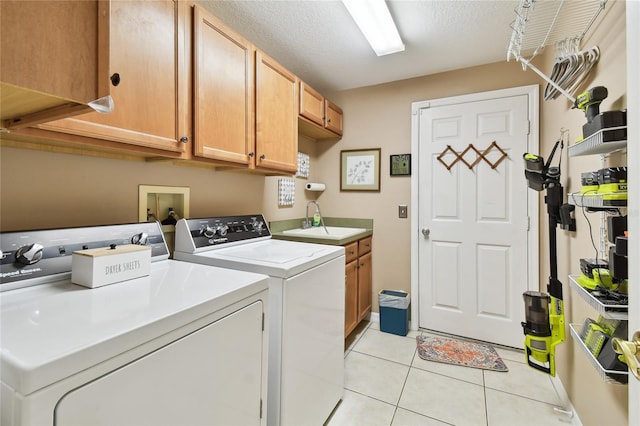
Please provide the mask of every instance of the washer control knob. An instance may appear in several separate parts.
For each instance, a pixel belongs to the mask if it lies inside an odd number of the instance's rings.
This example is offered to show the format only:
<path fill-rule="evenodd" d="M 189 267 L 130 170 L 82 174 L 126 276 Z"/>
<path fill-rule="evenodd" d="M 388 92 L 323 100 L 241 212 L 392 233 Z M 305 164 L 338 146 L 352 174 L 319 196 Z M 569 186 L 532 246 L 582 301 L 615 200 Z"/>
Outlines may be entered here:
<path fill-rule="evenodd" d="M 203 235 L 208 238 L 212 238 L 216 233 L 216 229 L 207 225 L 201 229 L 200 234 Z"/>
<path fill-rule="evenodd" d="M 264 223 L 263 221 L 255 220 L 252 223 L 253 229 L 259 234 L 261 234 L 263 229 Z"/>
<path fill-rule="evenodd" d="M 218 235 L 223 237 L 226 236 L 229 228 L 228 225 L 224 224 L 217 226 L 217 233 Z"/>
<path fill-rule="evenodd" d="M 44 247 L 38 243 L 34 243 L 32 244 L 23 246 L 18 249 L 15 254 L 16 261 L 25 265 L 29 265 L 37 263 L 38 261 L 42 259 L 43 251 Z"/>

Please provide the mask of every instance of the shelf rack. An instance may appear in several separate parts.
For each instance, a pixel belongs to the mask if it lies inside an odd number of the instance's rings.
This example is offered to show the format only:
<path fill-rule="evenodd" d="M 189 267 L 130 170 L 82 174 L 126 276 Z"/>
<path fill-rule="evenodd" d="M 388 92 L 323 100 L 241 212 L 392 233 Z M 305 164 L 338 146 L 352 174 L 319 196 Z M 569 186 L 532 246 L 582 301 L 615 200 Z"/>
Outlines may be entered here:
<path fill-rule="evenodd" d="M 606 318 L 620 320 L 628 320 L 628 305 L 610 305 L 604 304 L 599 300 L 592 296 L 588 291 L 578 284 L 577 280 L 577 276 L 569 276 L 569 283 L 572 290 L 584 300 L 599 314 Z"/>
<path fill-rule="evenodd" d="M 627 370 L 623 371 L 609 370 L 604 369 L 602 365 L 598 361 L 584 343 L 580 337 L 579 328 L 583 326 L 580 324 L 569 324 L 571 335 L 585 355 L 591 362 L 593 366 L 605 382 L 611 384 L 623 385 L 627 384 L 629 374 Z"/>
<path fill-rule="evenodd" d="M 619 193 L 602 194 L 594 193 L 576 193 L 568 193 L 568 203 L 577 207 L 598 208 L 602 209 L 619 208 L 623 208 L 627 207 L 627 199 L 617 199 L 615 198 L 621 194 Z"/>
<path fill-rule="evenodd" d="M 627 145 L 627 139 L 622 139 L 608 140 L 610 135 L 626 135 L 626 126 L 617 127 L 605 128 L 574 144 L 569 146 L 568 151 L 568 155 L 572 157 L 584 155 L 603 154 L 609 153 L 626 149 Z"/>
<path fill-rule="evenodd" d="M 575 103 L 575 98 L 532 64 L 531 60 L 541 52 L 545 46 L 566 39 L 573 39 L 582 40 L 604 8 L 607 0 L 584 0 L 580 1 L 560 0 L 520 0 L 519 7 L 515 10 L 516 18 L 511 24 L 512 32 L 507 54 L 507 62 L 513 57 L 522 64 L 523 70 L 531 69 L 570 100 Z M 527 53 L 534 49 L 529 58 L 524 58 L 525 52 Z"/>

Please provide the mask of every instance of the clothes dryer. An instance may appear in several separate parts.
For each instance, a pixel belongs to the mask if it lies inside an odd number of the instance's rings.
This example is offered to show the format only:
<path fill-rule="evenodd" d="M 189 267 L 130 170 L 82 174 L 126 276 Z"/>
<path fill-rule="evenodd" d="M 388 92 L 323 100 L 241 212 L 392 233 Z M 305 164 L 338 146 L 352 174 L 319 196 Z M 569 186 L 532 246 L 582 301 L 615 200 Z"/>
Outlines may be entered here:
<path fill-rule="evenodd" d="M 266 425 L 266 410 L 262 406 L 266 396 L 268 339 L 263 318 L 268 312 L 268 278 L 264 275 L 171 260 L 159 223 L 138 224 L 2 233 L 0 237 L 2 263 L 0 273 L 0 333 L 1 425 L 183 425 L 187 424 Z M 131 243 L 149 245 L 152 251 L 150 275 L 93 289 L 71 284 L 72 251 Z"/>

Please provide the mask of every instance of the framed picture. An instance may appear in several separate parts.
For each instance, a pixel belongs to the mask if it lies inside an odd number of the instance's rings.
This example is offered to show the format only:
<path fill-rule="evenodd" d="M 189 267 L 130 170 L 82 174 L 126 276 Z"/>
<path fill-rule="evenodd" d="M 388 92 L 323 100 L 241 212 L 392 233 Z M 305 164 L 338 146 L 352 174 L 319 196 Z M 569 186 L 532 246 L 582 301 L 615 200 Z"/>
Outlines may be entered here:
<path fill-rule="evenodd" d="M 390 155 L 390 176 L 411 176 L 411 154 L 401 154 L 397 155 Z"/>
<path fill-rule="evenodd" d="M 340 191 L 380 191 L 380 160 L 381 148 L 375 149 L 347 150 L 341 151 L 341 184 Z"/>

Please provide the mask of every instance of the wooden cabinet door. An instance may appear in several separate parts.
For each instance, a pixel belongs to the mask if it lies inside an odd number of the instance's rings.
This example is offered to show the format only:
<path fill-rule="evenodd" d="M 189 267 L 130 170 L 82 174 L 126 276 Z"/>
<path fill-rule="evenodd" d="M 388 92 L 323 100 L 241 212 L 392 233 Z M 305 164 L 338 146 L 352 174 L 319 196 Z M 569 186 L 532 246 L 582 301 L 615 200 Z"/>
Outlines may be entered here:
<path fill-rule="evenodd" d="M 299 106 L 300 110 L 299 112 L 301 116 L 320 126 L 324 126 L 325 114 L 324 97 L 314 89 L 302 81 L 300 81 L 300 99 Z"/>
<path fill-rule="evenodd" d="M 92 110 L 86 104 L 91 101 L 109 95 L 108 63 L 109 53 L 105 45 L 108 41 L 109 0 L 65 1 L 17 1 L 1 0 L 0 5 L 0 75 L 1 83 L 0 90 L 1 102 L 0 115 L 3 127 L 17 128 Z"/>
<path fill-rule="evenodd" d="M 346 264 L 345 273 L 345 338 L 353 331 L 359 322 L 358 299 L 358 264 L 357 260 Z"/>
<path fill-rule="evenodd" d="M 111 3 L 109 50 L 110 54 L 110 75 L 119 74 L 120 84 L 110 89 L 115 105 L 114 111 L 108 114 L 91 113 L 38 126 L 44 129 L 160 150 L 180 155 L 187 152 L 188 98 L 188 81 L 186 59 L 189 52 L 185 47 L 186 3 L 175 0 L 119 0 Z"/>
<path fill-rule="evenodd" d="M 370 252 L 364 255 L 359 257 L 358 262 L 358 316 L 359 320 L 363 319 L 371 310 L 372 304 L 372 256 Z"/>
<path fill-rule="evenodd" d="M 297 172 L 298 104 L 298 82 L 296 76 L 287 70 L 270 57 L 258 50 L 256 54 L 256 152 L 256 168 L 272 170 L 278 172 L 293 173 Z"/>
<path fill-rule="evenodd" d="M 349 263 L 355 260 L 357 260 L 358 254 L 358 243 L 359 242 L 355 241 L 344 246 L 345 250 L 345 263 Z"/>
<path fill-rule="evenodd" d="M 254 47 L 250 42 L 237 34 L 209 12 L 196 5 L 194 9 L 194 156 L 251 166 L 255 142 L 254 119 Z"/>
<path fill-rule="evenodd" d="M 327 129 L 341 136 L 343 133 L 343 114 L 342 109 L 328 100 L 325 99 L 325 120 L 326 118 L 325 126 Z"/>

